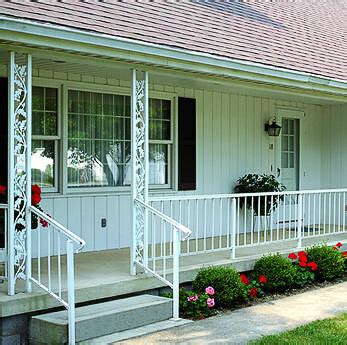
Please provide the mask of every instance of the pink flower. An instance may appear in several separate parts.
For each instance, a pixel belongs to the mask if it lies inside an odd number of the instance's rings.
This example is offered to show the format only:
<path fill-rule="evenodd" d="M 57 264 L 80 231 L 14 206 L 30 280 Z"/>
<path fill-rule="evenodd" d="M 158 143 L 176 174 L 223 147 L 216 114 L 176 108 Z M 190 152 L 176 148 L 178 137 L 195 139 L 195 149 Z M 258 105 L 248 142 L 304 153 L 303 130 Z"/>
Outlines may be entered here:
<path fill-rule="evenodd" d="M 205 291 L 206 293 L 211 296 L 215 294 L 215 291 L 213 287 L 209 286 L 205 289 Z"/>
<path fill-rule="evenodd" d="M 196 295 L 192 296 L 191 296 L 186 299 L 190 302 L 195 302 L 198 298 L 198 296 Z"/>
<path fill-rule="evenodd" d="M 214 307 L 215 303 L 215 302 L 214 298 L 208 298 L 206 302 L 208 307 L 210 308 Z"/>

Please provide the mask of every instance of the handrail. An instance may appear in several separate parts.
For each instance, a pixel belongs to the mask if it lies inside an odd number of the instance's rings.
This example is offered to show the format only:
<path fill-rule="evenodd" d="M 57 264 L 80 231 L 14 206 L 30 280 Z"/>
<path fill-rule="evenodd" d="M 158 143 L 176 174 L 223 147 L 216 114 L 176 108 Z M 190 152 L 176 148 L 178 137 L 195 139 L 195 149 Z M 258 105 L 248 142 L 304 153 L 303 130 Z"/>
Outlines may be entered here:
<path fill-rule="evenodd" d="M 185 226 L 179 223 L 170 217 L 166 215 L 158 210 L 140 200 L 136 198 L 135 197 L 135 201 L 144 207 L 145 207 L 153 213 L 155 214 L 176 228 L 186 234 L 187 235 L 183 238 L 186 239 L 191 235 L 192 231 L 193 230 L 191 230 Z"/>
<path fill-rule="evenodd" d="M 8 204 L 0 204 L 0 209 L 8 209 Z"/>
<path fill-rule="evenodd" d="M 151 197 L 149 198 L 151 202 L 168 201 L 189 200 L 212 199 L 216 198 L 220 199 L 229 198 L 255 197 L 264 196 L 275 196 L 290 195 L 294 195 L 303 194 L 301 195 L 309 194 L 332 193 L 347 192 L 347 188 L 340 189 L 333 189 L 311 190 L 285 191 L 279 192 L 268 192 L 246 193 L 235 193 L 225 194 L 221 193 L 221 194 L 200 195 L 200 194 L 196 195 L 192 194 L 193 195 L 179 195 L 163 197 Z"/>
<path fill-rule="evenodd" d="M 66 237 L 75 242 L 75 243 L 80 245 L 76 252 L 80 252 L 86 244 L 86 242 L 78 236 L 59 223 L 51 217 L 40 210 L 34 206 L 30 206 L 30 210 L 36 214 L 36 215 L 45 220 L 63 233 Z"/>

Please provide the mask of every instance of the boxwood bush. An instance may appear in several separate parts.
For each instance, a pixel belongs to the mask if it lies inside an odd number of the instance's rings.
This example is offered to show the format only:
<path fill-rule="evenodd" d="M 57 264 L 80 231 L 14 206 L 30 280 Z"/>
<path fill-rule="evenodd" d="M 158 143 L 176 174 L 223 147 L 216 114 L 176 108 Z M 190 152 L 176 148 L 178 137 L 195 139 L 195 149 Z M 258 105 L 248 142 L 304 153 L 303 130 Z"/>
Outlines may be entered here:
<path fill-rule="evenodd" d="M 267 277 L 267 283 L 263 288 L 270 291 L 277 291 L 284 290 L 293 286 L 295 282 L 296 273 L 295 269 L 289 259 L 283 257 L 279 254 L 272 254 L 264 256 L 258 260 L 255 264 L 254 269 L 254 273 L 256 277 L 263 275 Z"/>
<path fill-rule="evenodd" d="M 314 261 L 318 266 L 316 273 L 316 278 L 320 280 L 326 280 L 331 281 L 336 279 L 342 276 L 345 268 L 345 264 L 343 256 L 341 252 L 337 250 L 332 247 L 325 244 L 321 244 L 319 245 L 315 245 L 307 249 L 307 254 L 309 261 Z"/>
<path fill-rule="evenodd" d="M 213 287 L 215 291 L 215 295 L 214 295 L 216 306 L 226 308 L 230 307 L 242 301 L 245 292 L 244 285 L 240 279 L 239 273 L 232 267 L 227 267 L 217 266 L 215 267 L 210 267 L 201 269 L 198 273 L 195 279 L 192 284 L 194 291 L 201 293 L 205 292 L 205 288 L 209 286 Z"/>

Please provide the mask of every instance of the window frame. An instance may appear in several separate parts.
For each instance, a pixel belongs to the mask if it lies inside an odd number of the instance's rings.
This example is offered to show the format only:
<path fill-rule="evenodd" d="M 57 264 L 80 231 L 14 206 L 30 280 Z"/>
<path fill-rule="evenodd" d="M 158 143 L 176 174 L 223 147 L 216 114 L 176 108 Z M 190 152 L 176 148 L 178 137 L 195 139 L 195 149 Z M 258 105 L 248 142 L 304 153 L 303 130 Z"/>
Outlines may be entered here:
<path fill-rule="evenodd" d="M 61 156 L 62 130 L 62 94 L 61 89 L 62 83 L 58 81 L 54 80 L 45 80 L 38 78 L 33 78 L 32 87 L 53 88 L 57 90 L 57 135 L 32 135 L 31 140 L 53 141 L 55 150 L 54 159 L 55 164 L 54 167 L 54 187 L 42 187 L 42 193 L 59 193 L 59 187 L 61 184 L 60 178 L 61 164 Z M 30 149 L 32 153 L 32 146 Z"/>
<path fill-rule="evenodd" d="M 61 145 L 61 167 L 59 170 L 61 177 L 61 191 L 63 195 L 88 195 L 93 194 L 122 193 L 131 191 L 131 186 L 79 187 L 68 187 L 67 157 L 68 139 L 68 91 L 94 92 L 131 97 L 131 92 L 130 88 L 106 85 L 101 85 L 78 82 L 74 82 L 64 81 L 61 85 L 62 115 L 62 133 L 60 147 Z M 171 103 L 170 116 L 170 140 L 149 140 L 149 144 L 154 143 L 164 144 L 168 145 L 168 183 L 161 185 L 153 184 L 149 185 L 149 191 L 174 190 L 176 185 L 175 178 L 177 165 L 174 160 L 176 149 L 175 141 L 176 135 L 176 128 L 174 124 L 176 121 L 176 93 L 156 91 L 149 91 L 149 98 L 155 98 L 169 100 Z"/>

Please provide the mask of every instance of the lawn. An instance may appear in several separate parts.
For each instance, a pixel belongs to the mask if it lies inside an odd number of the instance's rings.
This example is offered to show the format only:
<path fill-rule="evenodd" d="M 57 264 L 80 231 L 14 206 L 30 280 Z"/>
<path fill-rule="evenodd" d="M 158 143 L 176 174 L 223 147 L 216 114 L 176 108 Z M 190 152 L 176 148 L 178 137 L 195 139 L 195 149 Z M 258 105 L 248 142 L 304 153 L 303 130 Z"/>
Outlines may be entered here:
<path fill-rule="evenodd" d="M 347 344 L 347 312 L 337 317 L 329 319 L 319 320 L 283 333 L 276 335 L 266 336 L 258 340 L 251 342 L 252 345 L 280 345 L 286 344 L 295 345 L 340 344 Z"/>

